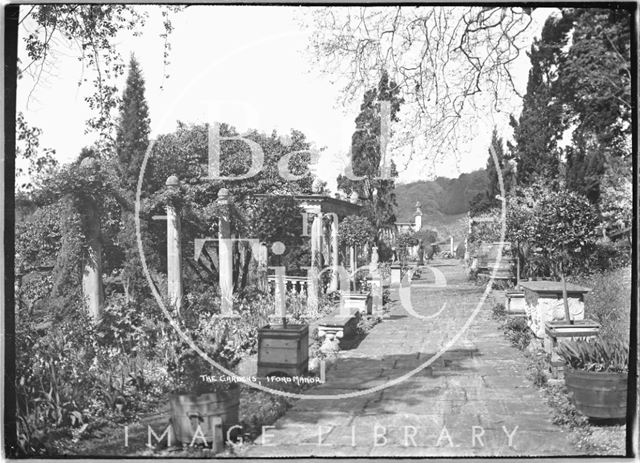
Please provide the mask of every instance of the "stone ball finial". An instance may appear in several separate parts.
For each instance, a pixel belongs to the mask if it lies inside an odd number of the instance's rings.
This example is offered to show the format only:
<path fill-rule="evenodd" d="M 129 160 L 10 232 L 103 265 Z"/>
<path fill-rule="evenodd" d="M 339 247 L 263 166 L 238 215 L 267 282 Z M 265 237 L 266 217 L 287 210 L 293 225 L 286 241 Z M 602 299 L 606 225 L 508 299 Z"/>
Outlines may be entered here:
<path fill-rule="evenodd" d="M 313 182 L 312 185 L 312 189 L 313 193 L 319 193 L 322 191 L 323 185 L 322 181 L 317 177 L 316 177 Z"/>
<path fill-rule="evenodd" d="M 228 199 L 228 198 L 230 194 L 228 189 L 226 188 L 221 188 L 218 193 L 218 198 L 221 199 Z"/>
<path fill-rule="evenodd" d="M 350 202 L 355 204 L 358 203 L 359 199 L 359 196 L 357 192 L 355 191 L 353 191 L 350 196 Z"/>
<path fill-rule="evenodd" d="M 166 186 L 169 187 L 179 187 L 180 183 L 178 177 L 174 175 L 169 176 L 166 181 Z"/>
<path fill-rule="evenodd" d="M 80 166 L 80 167 L 85 168 L 94 168 L 96 167 L 98 163 L 96 159 L 92 157 L 86 157 L 81 161 Z"/>
<path fill-rule="evenodd" d="M 417 201 L 416 204 L 416 208 L 419 209 L 421 208 L 421 204 L 420 201 Z"/>

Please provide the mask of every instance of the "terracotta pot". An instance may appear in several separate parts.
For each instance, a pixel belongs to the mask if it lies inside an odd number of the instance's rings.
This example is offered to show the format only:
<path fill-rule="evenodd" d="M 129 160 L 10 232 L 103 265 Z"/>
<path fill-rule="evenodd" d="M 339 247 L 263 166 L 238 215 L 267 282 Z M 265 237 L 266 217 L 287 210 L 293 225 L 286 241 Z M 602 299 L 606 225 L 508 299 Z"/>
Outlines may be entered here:
<path fill-rule="evenodd" d="M 566 369 L 565 374 L 565 383 L 569 392 L 573 394 L 573 400 L 578 410 L 586 416 L 598 419 L 622 419 L 626 417 L 627 411 L 627 373 L 593 372 L 570 369 Z"/>

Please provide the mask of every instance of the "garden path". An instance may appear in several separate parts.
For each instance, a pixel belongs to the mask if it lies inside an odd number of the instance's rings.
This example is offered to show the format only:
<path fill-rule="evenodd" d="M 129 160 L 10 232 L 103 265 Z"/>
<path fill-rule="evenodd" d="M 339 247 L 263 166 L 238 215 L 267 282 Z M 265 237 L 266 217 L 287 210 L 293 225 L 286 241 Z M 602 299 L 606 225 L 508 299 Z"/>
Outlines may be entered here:
<path fill-rule="evenodd" d="M 443 355 L 413 376 L 391 387 L 368 393 L 367 389 L 385 384 L 423 365 L 456 336 L 480 303 L 483 290 L 466 279 L 462 266 L 455 260 L 441 260 L 430 264 L 443 273 L 447 281 L 446 288 L 434 286 L 434 274 L 426 269 L 412 288 L 411 298 L 417 318 L 402 308 L 397 289 L 392 294 L 393 302 L 389 317 L 375 327 L 355 349 L 341 352 L 339 359 L 327 369 L 326 383 L 310 390 L 309 394 L 342 394 L 360 391 L 362 395 L 344 399 L 301 399 L 253 444 L 239 447 L 235 454 L 250 457 L 295 456 L 557 456 L 581 454 L 571 443 L 568 433 L 551 423 L 552 412 L 540 392 L 527 377 L 526 364 L 522 353 L 510 345 L 491 316 L 490 299 L 482 305 L 470 325 Z"/>

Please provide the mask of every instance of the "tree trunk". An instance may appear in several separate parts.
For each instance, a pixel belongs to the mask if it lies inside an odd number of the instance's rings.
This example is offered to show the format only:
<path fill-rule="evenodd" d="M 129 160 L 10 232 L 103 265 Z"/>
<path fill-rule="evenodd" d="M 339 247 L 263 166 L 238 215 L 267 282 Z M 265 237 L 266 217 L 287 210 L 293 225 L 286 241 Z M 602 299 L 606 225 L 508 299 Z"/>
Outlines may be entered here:
<path fill-rule="evenodd" d="M 563 289 L 563 297 L 565 316 L 566 321 L 570 323 L 570 324 L 574 324 L 570 317 L 570 313 L 569 309 L 567 291 L 566 282 L 564 274 L 564 272 L 561 273 L 561 278 Z"/>

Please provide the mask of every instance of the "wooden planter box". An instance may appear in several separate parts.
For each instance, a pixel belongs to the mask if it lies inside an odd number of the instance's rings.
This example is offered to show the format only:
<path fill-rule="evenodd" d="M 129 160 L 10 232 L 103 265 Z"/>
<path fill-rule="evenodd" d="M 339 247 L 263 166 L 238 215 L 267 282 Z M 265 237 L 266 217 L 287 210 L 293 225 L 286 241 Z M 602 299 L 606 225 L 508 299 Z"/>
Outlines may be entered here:
<path fill-rule="evenodd" d="M 565 373 L 565 383 L 578 410 L 588 417 L 599 419 L 624 419 L 627 414 L 627 373 L 592 372 L 569 369 Z"/>
<path fill-rule="evenodd" d="M 285 374 L 291 376 L 300 376 L 308 370 L 308 358 L 309 330 L 308 325 L 268 325 L 258 330 L 258 377 L 265 377 L 275 374 Z"/>

